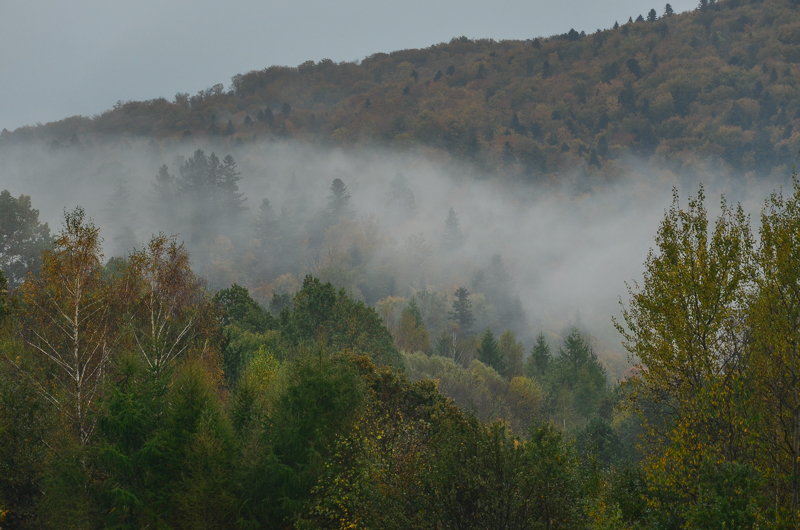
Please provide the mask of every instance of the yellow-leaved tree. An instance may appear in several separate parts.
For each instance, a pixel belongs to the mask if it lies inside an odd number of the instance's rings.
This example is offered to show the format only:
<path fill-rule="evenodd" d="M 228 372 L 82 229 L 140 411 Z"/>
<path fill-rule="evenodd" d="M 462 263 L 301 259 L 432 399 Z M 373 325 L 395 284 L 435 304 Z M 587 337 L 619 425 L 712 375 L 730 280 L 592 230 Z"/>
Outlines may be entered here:
<path fill-rule="evenodd" d="M 55 241 L 53 249 L 43 252 L 41 273 L 28 277 L 19 290 L 25 309 L 22 330 L 25 341 L 50 368 L 48 380 L 34 379 L 35 384 L 69 421 L 73 433 L 82 444 L 88 443 L 94 430 L 95 422 L 93 415 L 109 364 L 114 333 L 118 320 L 112 306 L 112 281 L 103 275 L 100 232 L 91 220 L 86 219 L 84 210 L 79 207 L 65 214 L 63 226 Z"/>
<path fill-rule="evenodd" d="M 748 219 L 740 207 L 731 208 L 722 200 L 721 211 L 710 235 L 702 186 L 696 198 L 689 198 L 687 210 L 680 207 L 677 191 L 673 190 L 673 202 L 660 225 L 656 239 L 656 248 L 648 253 L 642 285 L 629 286 L 630 302 L 622 311 L 624 324 L 615 320 L 615 325 L 624 337 L 632 361 L 643 365 L 640 378 L 634 381 L 633 403 L 643 414 L 645 429 L 644 446 L 648 456 L 647 472 L 653 486 L 690 505 L 698 499 L 699 474 L 704 465 L 716 465 L 739 461 L 748 449 L 748 428 L 745 335 L 746 300 L 751 277 L 751 256 L 753 243 Z"/>
<path fill-rule="evenodd" d="M 195 349 L 199 355 L 211 358 L 216 351 L 212 338 L 216 324 L 213 318 L 210 299 L 201 280 L 191 269 L 190 257 L 183 244 L 178 244 L 176 238 L 161 233 L 152 237 L 147 247 L 132 252 L 125 269 L 122 298 L 126 303 L 125 317 L 126 331 L 125 337 L 130 343 L 129 348 L 138 351 L 150 369 L 157 375 L 172 365 L 188 351 Z"/>
<path fill-rule="evenodd" d="M 761 217 L 760 244 L 755 256 L 757 265 L 756 286 L 750 302 L 749 319 L 752 373 L 754 377 L 760 422 L 757 432 L 759 444 L 760 467 L 769 478 L 766 482 L 774 487 L 773 498 L 781 518 L 788 517 L 791 526 L 798 527 L 798 497 L 800 493 L 800 184 L 794 174 L 794 194 L 786 200 L 780 193 L 773 193 L 767 201 Z"/>

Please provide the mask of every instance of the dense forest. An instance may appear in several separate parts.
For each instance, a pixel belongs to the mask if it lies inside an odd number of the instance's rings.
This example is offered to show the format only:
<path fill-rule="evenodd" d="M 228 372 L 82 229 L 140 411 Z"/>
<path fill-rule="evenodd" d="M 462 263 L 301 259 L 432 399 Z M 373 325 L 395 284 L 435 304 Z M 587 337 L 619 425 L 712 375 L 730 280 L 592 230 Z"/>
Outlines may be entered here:
<path fill-rule="evenodd" d="M 800 487 L 797 470 L 800 412 L 796 400 L 800 313 L 796 291 L 800 266 L 800 182 L 796 177 L 790 197 L 775 191 L 764 203 L 757 242 L 742 207 L 724 204 L 716 221 L 708 218 L 703 187 L 683 206 L 676 192 L 661 222 L 640 285 L 631 285 L 617 327 L 635 364 L 620 382 L 611 383 L 586 333 L 573 326 L 555 346 L 541 333 L 528 353 L 511 331 L 474 330 L 475 316 L 467 288 L 457 288 L 446 312 L 450 333 L 432 341 L 424 314 L 435 298 L 423 290 L 397 304 L 399 322 L 390 330 L 378 311 L 309 275 L 293 296 L 275 293 L 266 309 L 237 283 L 213 293 L 192 269 L 190 255 L 176 237 L 159 234 L 123 257 L 103 258 L 100 231 L 81 207 L 66 212 L 54 237 L 27 197 L 0 193 L 2 263 L 0 309 L 0 521 L 4 528 L 242 528 L 788 528 L 798 526 Z M 235 209 L 235 191 L 216 199 Z M 332 201 L 345 195 L 334 181 Z"/>
<path fill-rule="evenodd" d="M 800 528 L 800 178 L 791 167 L 800 146 L 800 4 L 794 0 L 703 0 L 693 12 L 675 13 L 668 4 L 606 28 L 513 42 L 459 38 L 426 49 L 379 53 L 353 63 L 320 62 L 248 72 L 191 96 L 120 103 L 97 117 L 76 117 L 0 133 L 0 528 L 432 528 L 563 529 Z"/>
<path fill-rule="evenodd" d="M 800 110 L 798 92 L 800 73 L 800 13 L 796 0 L 703 1 L 696 11 L 676 14 L 668 4 L 622 20 L 612 28 L 580 31 L 522 41 L 473 40 L 463 37 L 427 48 L 374 54 L 357 63 L 307 62 L 295 67 L 275 66 L 234 76 L 227 91 L 222 83 L 192 95 L 182 92 L 172 99 L 120 102 L 113 109 L 92 118 L 78 116 L 43 125 L 2 132 L 0 145 L 35 139 L 56 146 L 80 142 L 111 142 L 133 137 L 148 137 L 163 145 L 193 139 L 227 145 L 269 139 L 287 139 L 340 146 L 375 145 L 420 149 L 463 160 L 509 177 L 547 181 L 576 169 L 588 175 L 614 176 L 630 166 L 629 155 L 642 157 L 664 167 L 696 168 L 699 163 L 762 175 L 775 171 L 785 175 L 800 147 Z"/>

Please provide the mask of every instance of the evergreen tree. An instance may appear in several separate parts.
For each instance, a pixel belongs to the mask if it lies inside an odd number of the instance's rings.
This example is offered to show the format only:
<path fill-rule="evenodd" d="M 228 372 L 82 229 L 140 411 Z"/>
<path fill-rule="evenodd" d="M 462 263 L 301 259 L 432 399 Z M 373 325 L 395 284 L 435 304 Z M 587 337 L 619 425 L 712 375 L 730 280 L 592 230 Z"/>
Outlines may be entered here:
<path fill-rule="evenodd" d="M 334 223 L 341 218 L 353 217 L 353 212 L 349 202 L 351 197 L 344 183 L 341 179 L 337 178 L 332 183 L 330 189 L 331 193 L 328 199 L 327 215 L 330 223 Z"/>
<path fill-rule="evenodd" d="M 656 22 L 658 17 L 657 18 L 657 13 L 655 9 L 651 9 L 648 14 L 647 18 L 648 22 Z"/>
<path fill-rule="evenodd" d="M 672 7 L 668 2 L 665 6 L 664 16 L 667 17 L 669 17 L 673 15 L 674 13 L 674 11 Z"/>
<path fill-rule="evenodd" d="M 244 204 L 245 201 L 244 194 L 239 191 L 238 183 L 242 178 L 240 174 L 237 170 L 237 165 L 232 156 L 228 153 L 223 160 L 220 172 L 220 177 L 218 187 L 223 193 L 222 202 L 228 213 L 234 214 L 245 209 Z"/>
<path fill-rule="evenodd" d="M 626 65 L 630 72 L 634 74 L 637 78 L 637 79 L 641 77 L 642 73 L 638 62 L 635 58 L 631 58 L 627 60 Z M 635 105 L 635 101 L 633 101 L 632 104 Z M 632 90 L 630 93 L 632 97 Z"/>
<path fill-rule="evenodd" d="M 173 200 L 174 196 L 176 180 L 174 175 L 170 174 L 167 165 L 163 164 L 160 168 L 153 186 L 154 195 L 157 202 L 163 205 L 168 205 Z"/>
<path fill-rule="evenodd" d="M 39 210 L 31 208 L 31 197 L 23 195 L 15 199 L 9 191 L 5 190 L 0 193 L 0 268 L 5 274 L 11 288 L 15 288 L 19 286 L 29 272 L 37 272 L 41 267 L 41 253 L 50 247 L 52 242 L 48 225 L 39 222 Z"/>
<path fill-rule="evenodd" d="M 542 71 L 542 78 L 545 79 L 551 76 L 552 72 L 549 60 L 545 60 L 543 64 Z"/>
<path fill-rule="evenodd" d="M 552 356 L 544 334 L 540 332 L 537 337 L 535 343 L 525 364 L 525 372 L 528 377 L 535 378 L 540 380 L 546 376 L 550 367 L 552 360 Z"/>
<path fill-rule="evenodd" d="M 458 325 L 462 334 L 465 335 L 469 333 L 474 323 L 474 317 L 472 311 L 472 303 L 469 297 L 469 291 L 464 287 L 459 287 L 454 293 L 456 298 L 452 304 L 452 310 L 450 313 L 451 317 Z"/>
<path fill-rule="evenodd" d="M 499 341 L 499 350 L 504 370 L 500 374 L 509 379 L 514 377 L 523 375 L 523 361 L 524 347 L 522 343 L 517 341 L 514 333 L 507 329 L 501 334 Z"/>
<path fill-rule="evenodd" d="M 461 229 L 459 220 L 455 210 L 451 207 L 448 212 L 448 216 L 445 223 L 445 227 L 442 240 L 442 246 L 445 250 L 452 251 L 460 249 L 464 242 L 464 237 Z"/>
<path fill-rule="evenodd" d="M 598 411 L 601 400 L 606 391 L 607 379 L 605 369 L 599 361 L 589 342 L 577 328 L 573 327 L 565 338 L 558 357 L 554 359 L 551 375 L 551 384 L 555 387 L 560 387 L 572 393 L 572 406 L 574 411 L 585 419 Z"/>
<path fill-rule="evenodd" d="M 495 369 L 498 373 L 502 374 L 506 371 L 504 360 L 502 357 L 498 343 L 491 329 L 487 329 L 482 336 L 480 345 L 478 349 L 478 360 L 487 365 Z"/>
<path fill-rule="evenodd" d="M 259 113 L 257 115 L 257 119 L 270 126 L 272 126 L 274 122 L 274 114 L 271 108 L 269 106 L 263 110 L 259 110 Z"/>

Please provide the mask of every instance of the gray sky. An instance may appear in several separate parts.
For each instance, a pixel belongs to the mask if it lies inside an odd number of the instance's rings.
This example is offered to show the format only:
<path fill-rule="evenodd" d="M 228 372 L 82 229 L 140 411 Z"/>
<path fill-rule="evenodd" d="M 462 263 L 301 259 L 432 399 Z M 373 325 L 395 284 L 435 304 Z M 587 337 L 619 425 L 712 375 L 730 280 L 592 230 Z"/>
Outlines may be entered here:
<path fill-rule="evenodd" d="M 0 130 L 52 121 L 78 114 L 90 116 L 111 108 L 116 101 L 152 99 L 161 96 L 172 99 L 177 92 L 193 93 L 221 82 L 228 89 L 232 75 L 275 65 L 295 66 L 307 60 L 329 58 L 337 62 L 359 60 L 374 53 L 429 46 L 463 34 L 471 38 L 520 39 L 563 33 L 572 28 L 589 33 L 654 9 L 661 15 L 665 5 L 643 0 L 493 0 L 383 0 L 341 0 L 335 3 L 318 0 L 271 1 L 147 0 L 124 2 L 109 0 L 0 0 Z M 677 13 L 695 7 L 695 0 L 676 0 L 671 4 Z"/>

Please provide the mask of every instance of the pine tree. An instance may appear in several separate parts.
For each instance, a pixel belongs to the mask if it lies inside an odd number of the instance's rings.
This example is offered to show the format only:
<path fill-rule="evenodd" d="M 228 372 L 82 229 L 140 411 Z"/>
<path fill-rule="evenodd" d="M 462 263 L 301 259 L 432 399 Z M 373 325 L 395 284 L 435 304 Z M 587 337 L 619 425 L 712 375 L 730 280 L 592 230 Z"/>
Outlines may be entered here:
<path fill-rule="evenodd" d="M 674 11 L 672 7 L 668 2 L 665 6 L 664 16 L 667 17 L 669 17 L 673 15 L 674 13 Z"/>

